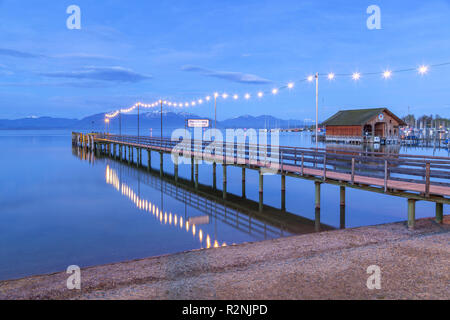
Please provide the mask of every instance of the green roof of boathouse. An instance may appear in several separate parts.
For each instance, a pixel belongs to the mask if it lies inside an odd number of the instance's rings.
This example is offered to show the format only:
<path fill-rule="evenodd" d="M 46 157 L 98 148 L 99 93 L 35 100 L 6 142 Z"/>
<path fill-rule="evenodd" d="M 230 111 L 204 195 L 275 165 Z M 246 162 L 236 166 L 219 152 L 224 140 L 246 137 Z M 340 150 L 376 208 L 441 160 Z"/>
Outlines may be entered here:
<path fill-rule="evenodd" d="M 381 113 L 386 112 L 399 122 L 399 125 L 406 125 L 406 123 L 391 112 L 386 108 L 374 108 L 370 109 L 365 109 L 343 110 L 338 112 L 332 116 L 322 123 L 322 125 L 333 126 L 346 126 L 363 125 Z"/>

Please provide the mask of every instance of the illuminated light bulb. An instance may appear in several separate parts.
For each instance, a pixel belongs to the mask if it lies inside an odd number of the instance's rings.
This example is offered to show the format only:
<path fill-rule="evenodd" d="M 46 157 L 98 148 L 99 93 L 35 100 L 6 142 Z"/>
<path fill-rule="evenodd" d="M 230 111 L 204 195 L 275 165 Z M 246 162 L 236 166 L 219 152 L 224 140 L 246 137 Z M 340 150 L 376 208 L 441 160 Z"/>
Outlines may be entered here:
<path fill-rule="evenodd" d="M 172 224 L 172 213 L 170 213 L 169 216 L 169 224 Z"/>
<path fill-rule="evenodd" d="M 217 241 L 216 239 L 214 242 L 214 246 L 213 244 L 214 248 L 218 248 L 219 246 L 218 242 Z"/>
<path fill-rule="evenodd" d="M 205 99 L 207 100 L 205 101 L 210 101 L 211 97 L 209 96 L 208 95 Z"/>
<path fill-rule="evenodd" d="M 236 100 L 238 99 L 238 95 L 236 93 L 234 96 L 233 94 L 233 99 Z"/>
<path fill-rule="evenodd" d="M 202 98 L 201 100 L 200 98 L 198 101 L 199 104 L 202 104 L 203 102 Z"/>
<path fill-rule="evenodd" d="M 311 75 L 307 77 L 307 80 L 310 82 L 312 82 L 314 78 L 315 77 Z"/>
<path fill-rule="evenodd" d="M 258 92 L 258 96 L 259 98 L 263 97 L 263 92 Z"/>
<path fill-rule="evenodd" d="M 177 107 L 177 103 L 173 103 L 173 106 L 176 107 Z"/>
<path fill-rule="evenodd" d="M 328 75 L 328 79 L 331 80 L 333 80 L 335 78 L 335 74 L 333 73 L 329 73 Z"/>
<path fill-rule="evenodd" d="M 168 102 L 168 106 L 171 106 L 173 104 L 170 102 Z"/>
<path fill-rule="evenodd" d="M 248 94 L 245 94 L 245 99 L 248 99 L 246 100 L 250 99 L 250 94 L 246 93 Z"/>
<path fill-rule="evenodd" d="M 386 70 L 385 72 L 384 70 L 383 76 L 386 80 L 387 79 L 391 77 L 392 76 L 392 72 L 388 70 Z"/>
<path fill-rule="evenodd" d="M 218 92 L 214 93 L 214 97 L 216 97 L 216 98 L 220 95 L 217 93 Z"/>
<path fill-rule="evenodd" d="M 361 76 L 361 74 L 357 72 L 355 72 L 354 74 L 353 72 L 352 79 L 355 80 L 359 80 Z"/>
<path fill-rule="evenodd" d="M 423 75 L 427 73 L 429 68 L 428 67 L 428 66 L 423 65 L 421 66 L 420 66 L 418 70 L 419 74 Z"/>
<path fill-rule="evenodd" d="M 194 106 L 197 104 L 194 102 L 192 102 L 191 105 Z"/>
<path fill-rule="evenodd" d="M 224 242 L 222 245 L 222 247 L 226 247 L 228 245 Z"/>
<path fill-rule="evenodd" d="M 272 90 L 272 94 L 276 95 L 278 92 L 278 88 L 277 90 L 276 88 Z"/>
<path fill-rule="evenodd" d="M 199 233 L 199 238 L 200 242 L 202 242 L 203 236 L 203 232 L 200 228 Z"/>
<path fill-rule="evenodd" d="M 180 217 L 180 228 L 184 227 L 183 226 L 183 219 L 184 218 Z"/>
<path fill-rule="evenodd" d="M 292 89 L 294 87 L 294 83 L 293 82 L 289 82 L 291 83 L 288 83 L 287 87 L 290 89 Z"/>
<path fill-rule="evenodd" d="M 174 225 L 176 226 L 178 223 L 178 219 L 176 213 L 174 216 Z"/>
<path fill-rule="evenodd" d="M 168 219 L 167 214 L 167 212 L 165 212 L 164 217 L 164 222 L 166 225 L 167 222 L 167 217 Z"/>
<path fill-rule="evenodd" d="M 190 222 L 186 221 L 186 231 L 189 231 L 189 223 Z"/>
<path fill-rule="evenodd" d="M 187 108 L 189 105 L 189 103 L 186 102 L 185 105 Z"/>
<path fill-rule="evenodd" d="M 222 98 L 225 99 L 227 99 L 228 95 L 229 94 L 224 93 L 223 95 L 222 93 Z"/>
<path fill-rule="evenodd" d="M 194 237 L 196 233 L 196 228 L 195 223 L 192 227 L 192 230 Z"/>

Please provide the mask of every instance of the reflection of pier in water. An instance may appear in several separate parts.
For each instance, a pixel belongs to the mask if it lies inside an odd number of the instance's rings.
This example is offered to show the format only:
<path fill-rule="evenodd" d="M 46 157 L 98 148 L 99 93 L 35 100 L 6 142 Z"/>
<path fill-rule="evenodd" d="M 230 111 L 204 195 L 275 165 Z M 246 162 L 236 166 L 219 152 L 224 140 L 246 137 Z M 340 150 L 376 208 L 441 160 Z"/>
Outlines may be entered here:
<path fill-rule="evenodd" d="M 266 205 L 263 212 L 259 212 L 259 202 L 238 196 L 229 193 L 227 199 L 223 199 L 223 191 L 200 183 L 196 187 L 192 180 L 179 177 L 175 182 L 175 176 L 166 172 L 161 179 L 159 170 L 143 166 L 137 167 L 124 162 L 113 160 L 108 157 L 96 156 L 91 152 L 74 147 L 74 152 L 77 156 L 90 161 L 106 161 L 110 168 L 119 171 L 123 175 L 134 178 L 137 182 L 145 184 L 209 216 L 211 220 L 216 219 L 232 227 L 248 234 L 259 234 L 267 238 L 271 238 L 295 234 L 303 234 L 332 229 L 332 227 L 320 223 L 320 214 L 316 216 L 315 221 Z M 345 212 L 341 211 L 341 228 L 345 228 Z"/>
<path fill-rule="evenodd" d="M 203 239 L 205 239 L 205 244 L 206 248 L 215 247 L 215 248 L 219 247 L 219 243 L 216 239 L 212 245 L 210 235 L 206 233 L 206 237 L 204 237 L 204 233 L 202 229 L 197 227 L 195 223 L 191 223 L 191 220 L 186 217 L 186 215 L 183 221 L 183 216 L 164 211 L 159 207 L 147 199 L 140 197 L 140 190 L 136 193 L 128 184 L 121 182 L 118 173 L 113 169 L 110 168 L 107 164 L 105 177 L 107 183 L 111 185 L 124 196 L 125 196 L 140 210 L 151 213 L 162 225 L 167 225 L 177 227 L 181 230 L 185 230 L 187 232 L 191 232 L 195 238 L 198 233 L 198 239 L 203 247 Z M 226 246 L 225 241 L 221 246 Z"/>

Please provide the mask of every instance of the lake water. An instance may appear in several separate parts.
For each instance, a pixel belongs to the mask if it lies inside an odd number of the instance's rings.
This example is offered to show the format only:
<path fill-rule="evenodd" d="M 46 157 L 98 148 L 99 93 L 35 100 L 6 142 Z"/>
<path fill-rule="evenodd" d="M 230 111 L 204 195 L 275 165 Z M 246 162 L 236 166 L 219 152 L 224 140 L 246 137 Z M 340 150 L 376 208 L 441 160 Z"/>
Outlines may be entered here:
<path fill-rule="evenodd" d="M 74 264 L 83 267 L 215 246 L 229 245 L 301 233 L 314 232 L 314 185 L 311 181 L 286 177 L 286 208 L 289 214 L 255 216 L 222 204 L 214 194 L 195 195 L 186 188 L 178 188 L 168 181 L 161 181 L 158 175 L 105 158 L 82 154 L 72 148 L 70 131 L 0 131 L 0 146 L 2 151 L 0 173 L 0 279 L 18 278 L 29 275 L 62 271 Z M 346 227 L 354 227 L 401 221 L 407 218 L 407 199 L 347 188 Z M 339 188 L 325 183 L 322 187 L 321 220 L 323 229 L 340 228 Z M 264 176 L 264 204 L 280 209 L 280 176 Z M 228 190 L 231 200 L 241 195 L 241 169 L 229 166 L 228 171 Z M 281 145 L 311 146 L 311 136 L 306 133 L 282 133 L 280 140 Z M 247 169 L 246 193 L 249 200 L 258 201 L 258 172 Z M 416 218 L 435 216 L 434 204 L 426 202 L 417 202 Z M 402 149 L 395 152 L 449 156 L 448 149 Z M 212 166 L 203 163 L 199 171 L 199 183 L 212 186 Z M 190 180 L 190 165 L 180 165 L 179 176 Z M 164 157 L 164 168 L 170 174 L 174 170 L 169 156 Z M 220 190 L 222 185 L 221 167 L 217 166 L 217 185 Z M 152 168 L 159 169 L 159 156 L 153 155 Z M 256 204 L 249 201 L 243 207 Z M 448 206 L 444 206 L 444 213 L 448 211 Z"/>

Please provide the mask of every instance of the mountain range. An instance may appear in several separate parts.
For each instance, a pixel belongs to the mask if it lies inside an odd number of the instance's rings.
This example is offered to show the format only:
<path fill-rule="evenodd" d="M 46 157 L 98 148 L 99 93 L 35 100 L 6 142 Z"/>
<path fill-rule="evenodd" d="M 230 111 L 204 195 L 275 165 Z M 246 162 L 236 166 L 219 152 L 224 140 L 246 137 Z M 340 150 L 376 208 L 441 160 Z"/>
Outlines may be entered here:
<path fill-rule="evenodd" d="M 104 130 L 106 126 L 105 121 L 105 113 L 100 113 L 79 119 L 44 117 L 31 117 L 13 120 L 5 119 L 0 119 L 0 130 L 23 129 L 79 129 Z M 304 120 L 283 120 L 269 115 L 255 116 L 245 115 L 217 122 L 217 128 L 283 128 L 304 127 Z M 163 126 L 166 128 L 184 128 L 187 119 L 208 119 L 194 114 L 188 113 L 163 112 Z M 130 115 L 124 114 L 120 117 L 118 116 L 110 120 L 109 126 L 111 130 L 118 129 L 120 125 L 125 129 L 137 128 L 137 114 Z M 155 112 L 140 113 L 139 125 L 142 129 L 151 128 L 160 128 L 161 119 L 160 112 Z M 214 126 L 214 120 L 209 119 L 213 128 Z"/>

